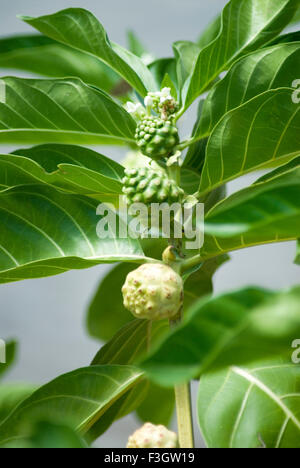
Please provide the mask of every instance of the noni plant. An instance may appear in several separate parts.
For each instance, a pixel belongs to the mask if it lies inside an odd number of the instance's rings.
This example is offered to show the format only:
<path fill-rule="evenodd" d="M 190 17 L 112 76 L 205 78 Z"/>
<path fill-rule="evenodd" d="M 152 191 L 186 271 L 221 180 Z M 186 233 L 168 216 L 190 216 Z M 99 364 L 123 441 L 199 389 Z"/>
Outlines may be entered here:
<path fill-rule="evenodd" d="M 173 57 L 155 59 L 142 45 L 133 33 L 129 33 L 129 51 L 110 40 L 98 18 L 84 9 L 72 8 L 42 17 L 20 17 L 39 33 L 0 40 L 0 67 L 30 72 L 30 79 L 1 76 L 0 83 L 0 142 L 17 146 L 11 154 L 0 154 L 0 284 L 44 277 L 106 263 L 117 263 L 102 281 L 89 309 L 87 321 L 90 334 L 105 343 L 89 365 L 64 375 L 38 388 L 28 385 L 1 385 L 0 390 L 0 447 L 88 447 L 116 421 L 134 411 L 138 419 L 135 434 L 124 434 L 128 448 L 193 448 L 196 419 L 207 448 L 300 448 L 300 373 L 298 349 L 300 345 L 300 287 L 272 292 L 255 286 L 219 295 L 213 295 L 213 276 L 231 252 L 260 245 L 288 241 L 298 241 L 296 263 L 300 264 L 300 157 L 300 34 L 287 27 L 299 19 L 299 0 L 230 0 L 223 11 L 194 42 L 181 40 L 173 45 Z M 253 184 L 227 197 L 226 183 L 250 173 L 257 177 Z M 127 145 L 127 155 L 120 164 L 96 151 L 96 145 L 119 145 L 122 156 Z M 181 117 L 198 106 L 197 119 L 187 136 L 183 135 Z M 12 341 L 6 348 L 6 364 L 0 364 L 1 376 L 13 359 L 15 345 Z M 175 406 L 178 421 L 176 434 L 169 429 Z M 199 387 L 197 401 L 191 401 L 191 380 Z"/>

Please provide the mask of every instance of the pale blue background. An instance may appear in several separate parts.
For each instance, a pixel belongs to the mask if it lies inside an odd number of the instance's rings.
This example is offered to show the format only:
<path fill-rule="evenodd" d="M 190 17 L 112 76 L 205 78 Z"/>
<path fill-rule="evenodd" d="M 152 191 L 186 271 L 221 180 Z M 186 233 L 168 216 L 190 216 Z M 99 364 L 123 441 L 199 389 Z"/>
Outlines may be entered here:
<path fill-rule="evenodd" d="M 17 338 L 21 346 L 17 364 L 6 379 L 12 381 L 27 381 L 39 383 L 46 382 L 60 374 L 88 364 L 100 346 L 88 337 L 85 328 L 85 310 L 90 298 L 103 274 L 108 270 L 109 266 L 100 266 L 90 270 L 71 272 L 61 276 L 0 286 L 0 338 Z M 72 6 L 90 9 L 103 22 L 112 40 L 125 45 L 125 33 L 128 28 L 133 28 L 143 40 L 146 45 L 158 56 L 166 56 L 171 53 L 170 45 L 173 41 L 183 39 L 195 40 L 207 22 L 213 18 L 226 2 L 222 0 L 201 1 L 197 0 L 97 0 L 68 1 L 54 0 L 50 2 L 37 0 L 1 0 L 0 30 L 2 35 L 27 32 L 31 33 L 31 28 L 16 18 L 17 13 L 35 16 L 49 13 Z M 215 288 L 217 292 L 233 289 L 249 284 L 272 288 L 284 288 L 299 282 L 299 270 L 293 264 L 295 244 L 286 244 L 254 248 L 234 253 L 232 262 L 222 267 L 215 277 Z M 101 447 L 120 447 L 125 445 L 128 435 L 137 428 L 137 422 L 132 416 L 114 425 L 106 435 L 97 443 Z M 122 155 L 122 151 L 106 148 L 101 151 L 119 160 Z M 254 178 L 248 177 L 230 185 L 230 191 L 236 190 Z M 188 118 L 184 124 L 185 128 L 193 123 Z M 6 153 L 11 148 L 1 147 L 0 152 Z M 0 70 L 0 76 L 8 73 Z"/>

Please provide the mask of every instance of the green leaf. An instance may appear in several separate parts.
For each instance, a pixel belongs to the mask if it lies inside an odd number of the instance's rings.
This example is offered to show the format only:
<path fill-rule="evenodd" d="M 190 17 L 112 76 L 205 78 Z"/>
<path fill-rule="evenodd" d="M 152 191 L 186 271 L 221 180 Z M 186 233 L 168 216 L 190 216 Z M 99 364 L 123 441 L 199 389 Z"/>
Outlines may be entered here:
<path fill-rule="evenodd" d="M 180 91 L 181 90 L 185 82 L 190 75 L 195 65 L 198 56 L 200 51 L 200 47 L 196 44 L 190 41 L 178 41 L 173 44 L 173 49 L 176 60 L 177 80 Z"/>
<path fill-rule="evenodd" d="M 4 421 L 9 415 L 18 405 L 32 394 L 36 390 L 36 386 L 28 384 L 1 384 L 0 389 L 0 422 Z"/>
<path fill-rule="evenodd" d="M 282 89 L 268 91 L 254 98 L 240 107 L 231 111 L 224 116 L 215 128 L 208 142 L 206 152 L 206 159 L 200 183 L 200 193 L 204 194 L 232 179 L 263 168 L 273 163 L 283 164 L 290 159 L 300 154 L 300 146 L 298 136 L 300 125 L 300 107 L 294 103 L 292 99 L 294 88 L 280 88 Z"/>
<path fill-rule="evenodd" d="M 216 39 L 219 34 L 221 26 L 221 23 L 222 19 L 220 14 L 219 16 L 215 17 L 211 23 L 205 29 L 197 41 L 198 46 L 202 49 L 209 45 L 212 41 Z"/>
<path fill-rule="evenodd" d="M 192 133 L 191 138 L 196 141 L 189 146 L 184 162 L 183 167 L 196 171 L 196 173 L 200 175 L 202 171 L 205 160 L 206 154 L 206 150 L 208 138 L 204 138 L 200 137 L 200 129 L 201 117 L 203 109 L 204 104 L 204 100 L 200 100 L 198 106 L 197 117 Z"/>
<path fill-rule="evenodd" d="M 235 366 L 205 375 L 200 380 L 198 399 L 198 415 L 200 428 L 209 448 L 300 448 L 300 424 L 299 411 L 300 367 L 294 364 L 289 360 L 280 358 L 265 362 L 256 362 L 243 367 Z"/>
<path fill-rule="evenodd" d="M 226 255 L 221 255 L 221 256 L 214 258 L 203 263 L 199 269 L 195 273 L 191 274 L 185 282 L 184 291 L 184 303 L 186 310 L 190 307 L 197 301 L 202 297 L 212 293 L 213 291 L 213 277 L 216 272 L 223 264 L 229 260 L 229 257 Z"/>
<path fill-rule="evenodd" d="M 51 185 L 71 193 L 89 195 L 102 201 L 117 201 L 122 191 L 122 178 L 124 171 L 123 167 L 106 157 L 89 149 L 72 145 L 51 145 L 42 145 L 27 149 L 20 149 L 9 155 L 0 155 L 0 191 L 21 185 L 36 184 L 43 184 Z"/>
<path fill-rule="evenodd" d="M 87 326 L 90 335 L 101 340 L 108 340 L 116 333 L 118 329 L 125 325 L 128 321 L 132 320 L 132 314 L 124 308 L 121 289 L 125 281 L 127 275 L 134 269 L 133 265 L 124 263 L 114 266 L 112 269 L 104 278 L 101 282 L 89 307 L 87 319 Z M 114 294 L 111 294 L 111 288 L 113 284 Z M 111 311 L 113 311 L 113 321 L 112 316 Z"/>
<path fill-rule="evenodd" d="M 54 14 L 35 18 L 27 17 L 20 17 L 27 23 L 45 35 L 57 41 L 72 47 L 81 51 L 86 52 L 100 59 L 126 80 L 135 90 L 143 96 L 149 91 L 155 91 L 155 83 L 151 74 L 140 58 L 119 46 L 110 42 L 106 32 L 101 24 L 93 14 L 86 10 L 78 8 L 70 8 L 58 12 Z"/>
<path fill-rule="evenodd" d="M 151 382 L 150 382 L 147 396 L 138 408 L 137 413 L 138 417 L 144 422 L 150 422 L 153 424 L 161 424 L 167 426 L 169 425 L 171 421 L 174 414 L 175 402 L 174 393 L 174 389 L 169 389 L 161 387 Z"/>
<path fill-rule="evenodd" d="M 26 438 L 27 439 L 18 439 L 14 442 L 9 443 L 4 446 L 4 448 L 31 448 L 41 449 L 60 448 L 79 449 L 88 448 L 86 443 L 74 430 L 67 426 L 55 424 L 54 422 L 39 421 L 31 427 Z"/>
<path fill-rule="evenodd" d="M 6 343 L 5 349 L 6 353 L 6 363 L 0 363 L 0 379 L 7 372 L 14 362 L 16 356 L 17 350 L 17 344 L 15 341 L 11 341 Z"/>
<path fill-rule="evenodd" d="M 147 352 L 147 344 L 151 338 L 151 322 L 144 320 L 133 320 L 131 315 L 131 321 L 119 330 L 108 343 L 101 347 L 99 351 L 94 358 L 91 365 L 116 364 L 121 365 L 134 364 L 137 357 Z"/>
<path fill-rule="evenodd" d="M 139 57 L 143 58 L 143 56 L 148 55 L 148 51 L 137 36 L 135 32 L 131 30 L 127 32 L 128 49 L 134 54 Z"/>
<path fill-rule="evenodd" d="M 146 352 L 148 343 L 151 338 L 151 323 L 145 320 L 132 320 L 131 321 L 119 330 L 105 345 L 101 347 L 99 351 L 94 358 L 91 364 L 92 366 L 103 365 L 128 365 L 133 364 L 136 358 Z M 91 429 L 88 433 L 88 439 L 92 441 L 98 439 L 111 425 L 115 421 L 136 410 L 146 396 L 148 389 L 148 382 L 145 378 L 137 382 L 122 398 L 116 401 L 106 413 L 104 418 L 101 418 Z"/>
<path fill-rule="evenodd" d="M 298 239 L 297 244 L 297 252 L 295 262 L 298 265 L 300 265 L 300 239 Z"/>
<path fill-rule="evenodd" d="M 200 179 L 200 174 L 188 168 L 182 167 L 181 172 L 181 180 L 180 184 L 181 186 L 187 194 L 193 195 L 194 194 L 198 191 Z"/>
<path fill-rule="evenodd" d="M 0 40 L 0 67 L 12 69 L 23 70 L 51 77 L 77 77 L 87 83 L 98 87 L 104 91 L 111 92 L 119 81 L 119 77 L 113 71 L 97 58 L 64 45 L 44 36 L 38 35 L 15 36 L 6 38 Z"/>
<path fill-rule="evenodd" d="M 292 23 L 295 24 L 299 23 L 300 21 L 300 7 L 299 7 L 296 12 L 292 20 Z"/>
<path fill-rule="evenodd" d="M 83 435 L 101 418 L 114 402 L 124 395 L 142 376 L 135 368 L 128 366 L 95 366 L 76 370 L 59 377 L 39 389 L 31 396 L 22 403 L 16 409 L 0 426 L 0 444 L 4 444 L 24 438 L 26 434 L 26 424 L 44 420 L 53 421 L 57 424 L 64 424 L 73 428 Z"/>
<path fill-rule="evenodd" d="M 212 298 L 208 297 L 197 302 L 191 310 L 181 326 L 169 333 L 154 352 L 141 365 L 147 376 L 155 382 L 168 387 L 177 383 L 187 381 L 217 366 L 240 365 L 260 359 L 266 359 L 273 356 L 281 356 L 290 353 L 291 343 L 300 332 L 300 287 L 291 290 L 275 293 L 259 289 L 246 289 Z M 216 360 L 221 357 L 219 364 Z"/>
<path fill-rule="evenodd" d="M 102 347 L 93 360 L 92 365 L 127 365 L 132 364 L 139 358 L 147 352 L 149 346 L 157 342 L 168 328 L 168 322 L 158 322 L 151 324 L 151 322 L 144 320 L 131 320 L 131 322 L 118 331 L 108 343 Z M 145 378 L 136 384 L 121 400 L 119 400 L 111 407 L 104 420 L 101 419 L 91 430 L 88 435 L 91 440 L 97 439 L 115 420 L 119 419 L 136 410 L 142 403 L 144 408 L 149 408 L 153 403 L 153 397 L 150 393 L 153 389 Z M 155 400 L 156 410 L 156 415 L 161 412 L 164 417 L 170 416 L 171 406 L 174 410 L 174 395 L 162 388 L 160 394 L 161 399 Z M 164 403 L 166 399 L 166 392 L 169 400 L 167 407 L 164 409 Z M 159 389 L 155 389 L 158 396 L 159 396 Z"/>
<path fill-rule="evenodd" d="M 166 75 L 169 75 L 173 83 L 178 87 L 177 79 L 176 62 L 174 58 L 163 58 L 154 61 L 148 66 L 157 84 L 157 86 L 160 90 L 163 87 L 161 86 Z"/>
<path fill-rule="evenodd" d="M 130 238 L 120 238 L 115 231 L 111 220 L 106 228 L 110 230 L 110 237 L 101 240 L 97 234 L 97 226 L 103 217 L 95 213 L 99 202 L 82 196 L 61 194 L 54 189 L 41 186 L 26 186 L 12 189 L 0 193 L 1 228 L 0 235 L 0 283 L 22 280 L 22 279 L 43 277 L 63 273 L 71 269 L 80 269 L 89 267 L 102 263 L 125 261 L 144 263 L 145 259 L 139 242 Z M 124 225 L 117 217 L 117 224 Z"/>
<path fill-rule="evenodd" d="M 282 44 L 257 51 L 239 60 L 230 70 L 224 79 L 218 82 L 210 93 L 204 104 L 199 125 L 196 134 L 196 138 L 202 138 L 209 135 L 215 126 L 226 113 L 268 90 L 282 87 L 291 86 L 295 79 L 295 68 L 300 60 L 300 43 L 291 43 L 289 44 Z"/>
<path fill-rule="evenodd" d="M 276 171 L 266 179 L 260 180 L 255 184 L 234 194 L 218 204 L 208 213 L 205 223 L 205 240 L 201 255 L 205 258 L 238 249 L 266 243 L 277 242 L 297 239 L 300 234 L 300 186 L 299 182 L 300 174 L 300 164 L 286 173 L 281 174 Z"/>
<path fill-rule="evenodd" d="M 31 80 L 7 77 L 2 79 L 6 86 L 6 98 L 5 103 L 0 103 L 0 143 L 42 143 L 46 142 L 80 144 L 118 144 L 133 142 L 136 123 L 128 113 L 105 93 L 88 86 L 77 79 L 37 80 Z"/>
<path fill-rule="evenodd" d="M 268 46 L 278 44 L 289 43 L 296 42 L 300 42 L 300 31 L 296 31 L 294 32 L 288 33 L 280 36 L 273 41 L 271 42 L 273 43 L 268 44 Z"/>
<path fill-rule="evenodd" d="M 228 69 L 233 62 L 243 55 L 256 49 L 269 42 L 278 35 L 283 28 L 289 23 L 298 5 L 298 0 L 265 0 L 262 4 L 261 0 L 249 0 L 245 1 L 237 0 L 231 0 L 225 7 L 222 14 L 222 27 L 217 37 L 202 50 L 199 55 L 192 74 L 190 78 L 186 83 L 183 95 L 184 110 L 201 94 L 205 91 L 210 83 L 223 71 Z M 231 39 L 234 30 L 236 40 Z"/>

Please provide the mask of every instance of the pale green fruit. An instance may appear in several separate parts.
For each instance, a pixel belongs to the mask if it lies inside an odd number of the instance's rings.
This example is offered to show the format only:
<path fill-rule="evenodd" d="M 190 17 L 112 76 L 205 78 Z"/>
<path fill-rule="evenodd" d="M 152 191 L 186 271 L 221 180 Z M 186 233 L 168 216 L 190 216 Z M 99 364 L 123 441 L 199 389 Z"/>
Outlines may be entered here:
<path fill-rule="evenodd" d="M 131 169 L 126 169 L 124 178 L 123 179 L 123 192 L 126 197 L 126 201 L 128 205 L 135 203 L 142 203 L 146 204 L 157 203 L 167 203 L 171 204 L 176 202 L 180 202 L 184 195 L 184 191 L 179 187 L 163 173 L 150 168 L 143 167 L 145 168 Z"/>
<path fill-rule="evenodd" d="M 172 120 L 168 120 L 166 121 L 154 116 L 147 117 L 138 125 L 135 137 L 140 151 L 145 155 L 153 159 L 159 160 L 172 154 L 174 149 L 179 144 L 179 134 L 176 126 Z"/>
<path fill-rule="evenodd" d="M 168 265 L 156 263 L 158 264 L 145 264 L 133 271 L 127 276 L 126 281 L 122 289 L 124 301 L 124 306 L 136 317 L 142 319 L 154 320 L 169 319 L 175 316 L 179 311 L 183 303 L 183 282 L 181 277 Z"/>
<path fill-rule="evenodd" d="M 178 448 L 178 443 L 177 434 L 174 432 L 168 430 L 165 426 L 161 425 L 154 425 L 151 423 L 146 423 L 131 436 L 130 436 L 127 444 L 127 448 Z"/>

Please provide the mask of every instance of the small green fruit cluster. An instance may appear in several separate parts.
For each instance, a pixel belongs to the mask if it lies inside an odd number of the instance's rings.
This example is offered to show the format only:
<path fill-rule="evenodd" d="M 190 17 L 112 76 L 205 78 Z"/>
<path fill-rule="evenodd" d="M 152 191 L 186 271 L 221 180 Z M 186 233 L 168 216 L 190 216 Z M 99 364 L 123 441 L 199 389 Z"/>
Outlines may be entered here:
<path fill-rule="evenodd" d="M 149 116 L 142 120 L 142 122 L 138 125 L 135 137 L 137 142 L 137 144 L 143 154 L 149 156 L 150 158 L 158 160 L 164 157 L 170 156 L 173 152 L 174 148 L 179 144 L 179 137 L 177 127 L 172 121 L 172 119 L 168 120 L 163 120 L 157 117 Z"/>
<path fill-rule="evenodd" d="M 174 432 L 168 430 L 165 426 L 161 425 L 154 425 L 151 423 L 145 423 L 141 428 L 134 432 L 133 436 L 130 436 L 127 444 L 127 448 L 178 448 L 178 443 L 177 434 Z"/>
<path fill-rule="evenodd" d="M 144 167 L 145 168 L 133 169 L 129 169 L 125 170 L 125 176 L 123 179 L 123 192 L 126 197 L 127 204 L 130 205 L 134 203 L 142 203 L 146 204 L 157 203 L 167 203 L 171 204 L 175 202 L 179 202 L 184 195 L 184 191 L 179 187 L 162 172 L 153 171 L 153 169 Z"/>
<path fill-rule="evenodd" d="M 177 315 L 183 303 L 183 282 L 181 276 L 176 273 L 170 266 L 162 264 L 156 263 L 154 264 L 145 264 L 133 271 L 127 276 L 126 281 L 122 289 L 124 301 L 124 306 L 136 317 L 142 319 L 154 320 L 169 319 Z"/>

